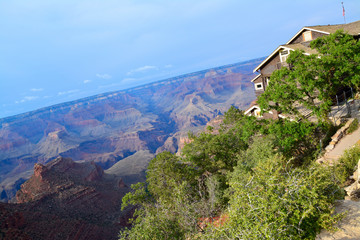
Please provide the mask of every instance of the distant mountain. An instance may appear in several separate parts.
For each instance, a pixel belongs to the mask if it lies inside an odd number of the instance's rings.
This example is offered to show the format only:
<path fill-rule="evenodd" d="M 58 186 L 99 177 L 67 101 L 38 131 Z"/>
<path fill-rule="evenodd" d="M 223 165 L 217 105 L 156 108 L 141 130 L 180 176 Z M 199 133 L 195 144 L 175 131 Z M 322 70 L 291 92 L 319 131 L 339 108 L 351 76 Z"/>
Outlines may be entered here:
<path fill-rule="evenodd" d="M 44 108 L 30 112 L 6 118 L 0 119 L 0 197 L 1 201 L 7 201 L 14 197 L 21 184 L 32 175 L 34 163 L 44 164 L 59 156 L 71 158 L 75 161 L 89 162 L 94 161 L 104 168 L 106 172 L 119 175 L 128 184 L 144 179 L 144 172 L 149 161 L 157 153 L 165 150 L 176 152 L 183 143 L 188 131 L 197 131 L 205 126 L 208 121 L 223 113 L 232 105 L 244 110 L 255 98 L 253 87 L 250 81 L 253 76 L 252 69 L 264 59 L 257 59 L 251 61 L 228 65 L 176 77 L 126 90 L 106 93 Z"/>

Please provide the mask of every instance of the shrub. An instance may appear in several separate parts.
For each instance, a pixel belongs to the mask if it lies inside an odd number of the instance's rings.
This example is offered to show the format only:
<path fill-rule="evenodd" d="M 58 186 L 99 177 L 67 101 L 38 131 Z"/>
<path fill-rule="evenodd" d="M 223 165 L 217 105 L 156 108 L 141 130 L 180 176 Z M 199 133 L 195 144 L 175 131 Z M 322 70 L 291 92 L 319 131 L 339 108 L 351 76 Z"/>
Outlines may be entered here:
<path fill-rule="evenodd" d="M 315 239 L 317 233 L 323 228 L 330 230 L 333 229 L 332 225 L 340 219 L 343 215 L 333 215 L 335 200 L 343 197 L 343 193 L 332 177 L 331 169 L 325 166 L 315 165 L 305 169 L 299 168 L 287 168 L 283 158 L 278 156 L 273 156 L 265 163 L 259 165 L 254 173 L 247 176 L 239 181 L 239 175 L 238 168 L 236 168 L 230 181 L 230 187 L 233 193 L 230 201 L 229 212 L 229 221 L 222 228 L 211 228 L 208 233 L 204 234 L 204 240 L 208 237 L 216 239 Z"/>
<path fill-rule="evenodd" d="M 344 155 L 339 159 L 337 164 L 334 167 L 334 172 L 336 177 L 342 186 L 343 186 L 348 179 L 353 173 L 356 169 L 356 166 L 360 158 L 360 147 L 358 146 L 354 146 L 354 147 L 350 149 L 345 151 Z"/>
<path fill-rule="evenodd" d="M 351 134 L 352 133 L 356 130 L 358 129 L 359 125 L 358 119 L 356 117 L 354 120 L 350 125 L 347 131 L 347 134 Z"/>
<path fill-rule="evenodd" d="M 142 183 L 132 186 L 133 190 L 123 198 L 123 207 L 130 204 L 138 207 L 135 214 L 136 218 L 132 228 L 123 231 L 120 235 L 120 239 L 299 239 L 304 238 L 313 239 L 321 228 L 330 228 L 339 216 L 332 216 L 334 200 L 342 197 L 342 192 L 338 186 L 330 167 L 308 165 L 314 151 L 318 149 L 318 143 L 328 129 L 325 125 L 317 125 L 307 122 L 260 120 L 243 115 L 241 111 L 231 108 L 226 114 L 222 126 L 215 132 L 211 129 L 198 135 L 190 135 L 191 142 L 184 147 L 180 157 L 168 152 L 161 153 L 149 163 L 146 184 Z M 219 217 L 221 213 L 229 217 L 224 226 L 199 227 L 200 219 Z M 338 175 L 347 171 L 346 163 Z"/>

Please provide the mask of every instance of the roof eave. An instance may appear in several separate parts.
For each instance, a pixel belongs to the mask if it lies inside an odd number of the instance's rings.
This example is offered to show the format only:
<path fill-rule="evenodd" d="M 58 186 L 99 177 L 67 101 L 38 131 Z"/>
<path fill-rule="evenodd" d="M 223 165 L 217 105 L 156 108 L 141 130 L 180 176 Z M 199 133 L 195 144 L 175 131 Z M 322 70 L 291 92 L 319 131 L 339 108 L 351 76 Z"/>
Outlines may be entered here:
<path fill-rule="evenodd" d="M 261 65 L 256 66 L 258 67 L 253 70 L 254 74 L 257 70 L 259 70 L 261 66 L 262 66 L 270 59 L 278 52 L 279 52 L 280 49 L 291 50 L 295 50 L 291 48 L 283 45 L 280 45 L 277 49 L 270 54 L 264 61 L 259 64 Z"/>
<path fill-rule="evenodd" d="M 254 73 L 259 70 L 261 66 L 262 66 L 276 53 L 277 53 L 280 48 L 282 48 L 282 45 L 281 45 L 277 48 L 275 49 L 277 50 L 275 50 L 263 61 L 253 70 Z"/>
<path fill-rule="evenodd" d="M 261 76 L 261 74 L 259 74 L 250 81 L 253 82 Z"/>
<path fill-rule="evenodd" d="M 314 29 L 311 27 L 304 27 L 294 35 L 286 44 L 290 44 L 295 38 L 299 36 L 300 32 L 301 33 L 305 30 L 315 31 L 320 33 L 329 34 L 331 33 L 323 31 L 315 29 Z M 283 48 L 287 48 L 282 45 L 281 45 L 274 51 L 262 62 L 253 70 L 254 73 L 260 69 L 260 67 L 264 65 L 281 47 Z"/>
<path fill-rule="evenodd" d="M 256 108 L 257 109 L 261 110 L 261 109 L 258 105 L 254 105 L 250 107 L 244 112 L 244 115 L 246 115 L 254 109 Z"/>
<path fill-rule="evenodd" d="M 294 35 L 286 44 L 290 44 L 295 38 L 299 36 L 299 34 L 303 32 L 305 30 L 315 31 L 320 33 L 329 34 L 331 33 L 319 30 L 314 29 L 311 27 L 304 27 Z"/>

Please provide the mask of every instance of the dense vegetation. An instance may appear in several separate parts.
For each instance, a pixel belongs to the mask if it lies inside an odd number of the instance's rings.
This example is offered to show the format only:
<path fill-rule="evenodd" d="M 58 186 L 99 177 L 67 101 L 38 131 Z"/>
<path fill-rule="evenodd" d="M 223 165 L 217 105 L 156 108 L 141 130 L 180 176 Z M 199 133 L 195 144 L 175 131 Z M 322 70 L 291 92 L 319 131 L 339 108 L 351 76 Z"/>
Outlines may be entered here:
<path fill-rule="evenodd" d="M 349 177 L 360 156 L 360 150 L 356 148 L 343 157 L 339 165 L 332 167 L 314 163 L 326 142 L 336 129 L 325 120 L 329 109 L 329 96 L 321 92 L 317 96 L 307 95 L 324 87 L 334 76 L 338 77 L 333 84 L 339 87 L 340 81 L 346 81 L 357 86 L 359 79 L 348 77 L 354 71 L 359 71 L 349 64 L 341 63 L 344 71 L 330 67 L 330 71 L 320 64 L 340 64 L 337 58 L 344 55 L 343 61 L 347 61 L 356 56 L 349 52 L 337 49 L 336 44 L 350 47 L 350 51 L 358 51 L 358 44 L 341 31 L 327 38 L 322 38 L 311 44 L 325 56 L 317 57 L 303 58 L 304 53 L 296 52 L 289 57 L 289 62 L 294 67 L 292 71 L 284 69 L 274 72 L 269 89 L 260 100 L 263 105 L 268 108 L 270 100 L 276 102 L 278 109 L 292 114 L 292 104 L 297 101 L 314 111 L 319 120 L 317 124 L 306 121 L 272 120 L 259 120 L 254 117 L 245 116 L 243 112 L 233 107 L 225 114 L 222 124 L 218 130 L 211 127 L 198 135 L 189 134 L 190 142 L 183 148 L 181 157 L 164 151 L 151 161 L 148 168 L 146 182 L 132 185 L 133 191 L 123 198 L 123 208 L 132 205 L 137 207 L 133 221 L 133 227 L 120 232 L 120 239 L 315 239 L 316 234 L 323 228 L 333 230 L 333 223 L 343 216 L 333 214 L 335 200 L 343 198 L 344 193 L 341 187 Z M 317 78 L 318 83 L 305 87 L 305 82 L 311 78 Z M 323 105 L 314 105 L 314 98 L 321 98 Z M 331 88 L 325 88 L 328 95 L 335 91 Z M 271 94 L 281 90 L 282 96 Z M 334 58 L 329 55 L 339 53 Z M 315 69 L 311 64 L 317 64 Z M 296 81 L 300 83 L 298 87 Z"/>
<path fill-rule="evenodd" d="M 191 142 L 184 147 L 182 156 L 177 156 L 168 152 L 161 153 L 149 163 L 146 183 L 139 183 L 132 186 L 133 191 L 123 198 L 123 208 L 129 204 L 138 206 L 132 229 L 123 231 L 120 235 L 121 239 L 236 239 L 312 239 L 321 228 L 331 229 L 332 225 L 340 216 L 332 215 L 334 201 L 343 197 L 343 192 L 339 186 L 340 179 L 345 173 L 334 174 L 333 169 L 312 163 L 319 151 L 319 140 L 325 136 L 328 128 L 323 125 L 304 122 L 261 120 L 246 116 L 239 110 L 232 108 L 225 114 L 223 125 L 218 130 L 210 128 L 197 136 L 191 135 Z M 212 224 L 210 218 L 226 215 L 226 221 L 216 227 Z"/>
<path fill-rule="evenodd" d="M 350 134 L 357 130 L 359 126 L 359 123 L 357 118 L 354 119 L 354 120 L 350 125 L 347 131 L 347 134 Z"/>
<path fill-rule="evenodd" d="M 292 51 L 287 60 L 290 68 L 283 67 L 279 70 L 273 72 L 270 83 L 264 94 L 259 97 L 258 101 L 262 109 L 266 110 L 271 108 L 275 108 L 279 111 L 296 115 L 301 119 L 301 116 L 296 106 L 301 106 L 313 111 L 312 114 L 322 121 L 327 121 L 330 110 L 333 103 L 332 99 L 340 87 L 350 87 L 359 90 L 360 82 L 360 41 L 356 40 L 350 35 L 340 30 L 328 36 L 318 38 L 310 43 L 310 47 L 318 53 L 309 55 L 300 50 Z"/>

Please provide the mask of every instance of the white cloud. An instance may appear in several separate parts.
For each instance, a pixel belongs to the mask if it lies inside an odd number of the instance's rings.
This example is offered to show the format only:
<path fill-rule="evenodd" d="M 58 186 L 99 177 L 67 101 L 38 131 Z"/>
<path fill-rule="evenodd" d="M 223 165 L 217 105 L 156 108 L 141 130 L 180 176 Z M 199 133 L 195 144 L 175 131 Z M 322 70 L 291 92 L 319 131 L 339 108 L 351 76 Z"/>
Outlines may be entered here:
<path fill-rule="evenodd" d="M 31 88 L 30 91 L 35 92 L 39 92 L 45 90 L 42 88 Z"/>
<path fill-rule="evenodd" d="M 107 74 L 96 74 L 96 77 L 104 79 L 110 79 L 113 77 L 111 75 Z"/>
<path fill-rule="evenodd" d="M 169 64 L 165 65 L 165 68 L 172 68 L 174 66 L 172 64 Z"/>
<path fill-rule="evenodd" d="M 131 75 L 138 72 L 142 72 L 150 70 L 158 70 L 158 67 L 154 66 L 147 65 L 140 67 L 129 71 L 128 73 L 127 71 L 127 75 Z"/>
<path fill-rule="evenodd" d="M 59 96 L 64 95 L 75 93 L 79 91 L 78 89 L 73 89 L 75 90 L 71 90 L 59 92 L 58 93 Z"/>
<path fill-rule="evenodd" d="M 23 103 L 25 102 L 34 100 L 38 98 L 38 96 L 25 96 L 24 98 L 18 101 L 15 101 L 16 104 Z"/>
<path fill-rule="evenodd" d="M 83 83 L 86 84 L 91 82 L 91 80 L 84 80 Z"/>

